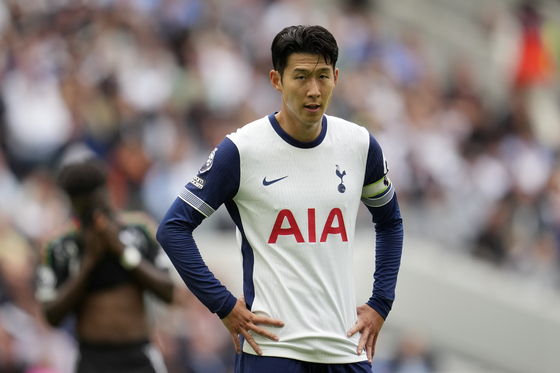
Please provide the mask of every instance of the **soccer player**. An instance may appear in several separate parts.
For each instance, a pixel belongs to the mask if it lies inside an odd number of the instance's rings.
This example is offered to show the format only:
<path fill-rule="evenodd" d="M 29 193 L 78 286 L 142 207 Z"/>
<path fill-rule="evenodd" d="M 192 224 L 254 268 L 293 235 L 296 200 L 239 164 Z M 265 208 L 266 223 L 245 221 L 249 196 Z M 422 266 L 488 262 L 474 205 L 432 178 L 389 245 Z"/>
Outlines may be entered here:
<path fill-rule="evenodd" d="M 125 372 L 144 373 L 165 373 L 166 369 L 161 355 L 149 341 L 149 329 L 144 296 L 146 290 L 166 302 L 171 302 L 174 289 L 172 279 L 165 269 L 165 254 L 155 239 L 156 226 L 151 219 L 141 213 L 128 213 L 113 211 L 106 183 L 106 169 L 100 161 L 90 160 L 85 162 L 70 164 L 64 167 L 59 176 L 59 182 L 70 198 L 73 211 L 77 219 L 65 231 L 42 249 L 42 260 L 37 270 L 37 297 L 42 302 L 45 316 L 49 323 L 57 327 L 72 312 L 75 316 L 75 326 L 79 347 L 79 357 L 76 367 L 77 373 L 121 373 Z"/>
<path fill-rule="evenodd" d="M 205 164 L 180 193 L 161 222 L 157 238 L 189 288 L 208 309 L 218 315 L 231 334 L 236 348 L 236 373 L 310 372 L 371 372 L 371 362 L 379 332 L 392 306 L 402 250 L 403 228 L 396 195 L 387 174 L 388 168 L 379 144 L 367 130 L 353 123 L 325 114 L 339 77 L 337 66 L 338 50 L 336 40 L 328 30 L 319 26 L 292 26 L 284 29 L 273 39 L 272 48 L 273 69 L 270 73 L 270 82 L 282 97 L 282 110 L 248 124 L 229 135 L 213 150 Z M 224 203 L 237 227 L 243 263 L 243 297 L 237 299 L 207 268 L 193 239 L 192 231 Z M 376 230 L 376 261 L 372 297 L 363 305 L 356 307 L 353 270 L 353 248 L 356 219 L 360 201 L 370 210 Z"/>

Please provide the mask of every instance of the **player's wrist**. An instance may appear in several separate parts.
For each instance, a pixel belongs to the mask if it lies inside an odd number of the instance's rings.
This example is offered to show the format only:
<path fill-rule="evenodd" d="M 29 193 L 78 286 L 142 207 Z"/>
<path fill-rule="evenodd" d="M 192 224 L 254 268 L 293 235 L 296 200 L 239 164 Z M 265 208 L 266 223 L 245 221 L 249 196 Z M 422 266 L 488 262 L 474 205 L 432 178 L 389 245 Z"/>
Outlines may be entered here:
<path fill-rule="evenodd" d="M 126 246 L 120 256 L 119 261 L 122 267 L 129 271 L 133 270 L 139 266 L 142 259 L 142 255 L 138 249 L 132 246 Z"/>
<path fill-rule="evenodd" d="M 377 312 L 384 320 L 386 319 L 391 309 L 391 306 L 384 303 L 379 299 L 372 296 L 366 303 L 366 305 L 367 305 Z"/>
<path fill-rule="evenodd" d="M 228 296 L 221 309 L 217 310 L 216 314 L 218 315 L 220 319 L 223 319 L 229 315 L 233 310 L 238 301 L 237 298 L 230 293 Z"/>

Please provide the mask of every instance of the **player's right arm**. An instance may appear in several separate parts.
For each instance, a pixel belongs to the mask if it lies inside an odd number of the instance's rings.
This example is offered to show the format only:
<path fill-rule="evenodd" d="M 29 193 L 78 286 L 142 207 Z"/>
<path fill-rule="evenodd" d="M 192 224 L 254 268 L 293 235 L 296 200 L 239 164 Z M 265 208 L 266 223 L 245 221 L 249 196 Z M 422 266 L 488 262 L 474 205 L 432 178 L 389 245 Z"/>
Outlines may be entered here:
<path fill-rule="evenodd" d="M 209 159 L 192 181 L 187 184 L 173 203 L 160 223 L 156 237 L 190 291 L 212 312 L 218 315 L 232 335 L 237 352 L 241 352 L 238 335 L 250 336 L 247 330 L 252 330 L 268 338 L 274 339 L 276 337 L 255 324 L 284 325 L 279 321 L 254 315 L 245 307 L 245 302 L 236 298 L 214 275 L 207 267 L 193 238 L 193 230 L 224 203 L 232 200 L 238 191 L 240 178 L 240 161 L 238 149 L 230 139 L 226 138 L 212 153 Z M 252 338 L 246 340 L 257 351 L 261 351 Z"/>
<path fill-rule="evenodd" d="M 156 237 L 181 277 L 192 293 L 212 312 L 223 318 L 229 314 L 234 307 L 237 299 L 229 291 L 214 275 L 207 267 L 193 238 L 193 231 L 222 204 L 236 195 L 239 183 L 239 155 L 236 146 L 227 138 L 212 153 L 209 159 L 192 181 L 186 184 L 168 210 L 159 225 Z"/>

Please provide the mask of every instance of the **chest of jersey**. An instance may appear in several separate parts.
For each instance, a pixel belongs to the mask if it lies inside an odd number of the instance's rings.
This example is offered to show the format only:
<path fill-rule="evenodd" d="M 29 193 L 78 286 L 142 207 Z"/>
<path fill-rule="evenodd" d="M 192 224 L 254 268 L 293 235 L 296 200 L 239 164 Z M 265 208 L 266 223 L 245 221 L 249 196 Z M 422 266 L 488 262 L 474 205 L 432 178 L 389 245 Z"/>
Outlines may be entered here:
<path fill-rule="evenodd" d="M 347 230 L 353 228 L 354 222 L 346 220 L 353 219 L 358 207 L 364 179 L 365 159 L 362 153 L 349 147 L 334 136 L 327 136 L 321 144 L 312 148 L 298 148 L 287 143 L 274 134 L 270 136 L 264 136 L 257 142 L 246 148 L 240 147 L 240 184 L 238 193 L 234 199 L 242 218 L 261 229 L 260 236 L 268 239 L 268 243 L 276 243 L 279 239 L 304 243 L 326 242 L 330 238 L 347 242 Z"/>

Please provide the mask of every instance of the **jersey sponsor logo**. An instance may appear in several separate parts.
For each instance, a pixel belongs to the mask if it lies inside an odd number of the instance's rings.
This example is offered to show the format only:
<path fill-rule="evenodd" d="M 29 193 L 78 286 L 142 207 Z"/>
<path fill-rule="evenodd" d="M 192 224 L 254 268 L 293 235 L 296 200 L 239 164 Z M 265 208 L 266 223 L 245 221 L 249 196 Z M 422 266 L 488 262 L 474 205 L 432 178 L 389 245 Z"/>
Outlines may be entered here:
<path fill-rule="evenodd" d="M 264 178 L 262 183 L 263 183 L 264 186 L 268 186 L 284 179 L 288 177 L 288 175 L 277 179 L 276 179 L 268 181 L 267 182 L 266 177 Z"/>
<path fill-rule="evenodd" d="M 206 172 L 211 169 L 215 155 L 216 151 L 218 150 L 216 146 L 210 154 L 209 157 L 203 166 L 200 168 L 199 173 L 200 174 Z"/>
<path fill-rule="evenodd" d="M 298 244 L 306 242 L 302 234 L 302 232 L 291 210 L 285 209 L 279 212 L 270 235 L 268 242 L 270 244 L 275 244 L 280 236 L 293 236 Z M 330 235 L 339 235 L 343 243 L 348 241 L 343 214 L 339 208 L 333 208 L 330 212 L 322 229 L 320 238 L 320 242 L 326 242 Z M 308 209 L 307 230 L 309 243 L 313 243 L 317 242 L 316 212 L 313 208 Z M 335 226 L 335 218 L 337 222 Z"/>
<path fill-rule="evenodd" d="M 344 169 L 342 173 L 341 174 L 339 165 L 336 165 L 336 174 L 341 180 L 340 184 L 338 186 L 338 190 L 340 193 L 344 193 L 346 190 L 346 188 L 344 184 L 343 183 L 343 178 L 346 174 L 346 172 Z"/>
<path fill-rule="evenodd" d="M 192 184 L 199 189 L 202 189 L 206 181 L 206 180 L 198 176 L 193 176 L 195 177 L 191 180 L 191 184 Z"/>

